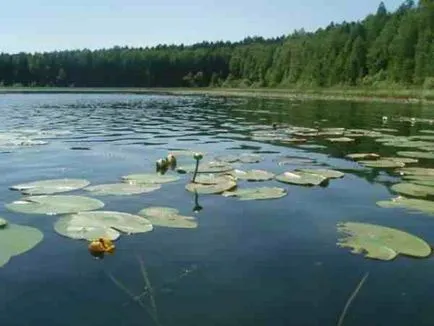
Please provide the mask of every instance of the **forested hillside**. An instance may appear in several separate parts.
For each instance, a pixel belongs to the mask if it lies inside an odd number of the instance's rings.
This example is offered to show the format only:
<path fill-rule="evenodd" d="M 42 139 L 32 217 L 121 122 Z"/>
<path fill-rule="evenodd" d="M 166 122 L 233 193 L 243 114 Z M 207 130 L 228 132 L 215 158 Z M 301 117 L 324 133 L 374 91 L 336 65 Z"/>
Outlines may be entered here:
<path fill-rule="evenodd" d="M 434 88 L 434 0 L 421 0 L 417 3 L 407 0 L 394 12 L 388 12 L 382 2 L 375 13 L 358 22 L 332 23 L 325 28 L 310 33 L 299 30 L 290 35 L 273 39 L 264 39 L 260 37 L 248 38 L 238 43 L 222 42 L 205 42 L 189 46 L 170 46 L 162 45 L 150 48 L 137 48 L 119 47 L 94 51 L 84 50 L 38 53 L 0 54 L 0 84 L 6 86 L 64 86 L 87 87 L 181 87 L 189 86 L 262 87 L 308 87 L 350 85 L 369 85 L 378 86 L 401 85 Z"/>

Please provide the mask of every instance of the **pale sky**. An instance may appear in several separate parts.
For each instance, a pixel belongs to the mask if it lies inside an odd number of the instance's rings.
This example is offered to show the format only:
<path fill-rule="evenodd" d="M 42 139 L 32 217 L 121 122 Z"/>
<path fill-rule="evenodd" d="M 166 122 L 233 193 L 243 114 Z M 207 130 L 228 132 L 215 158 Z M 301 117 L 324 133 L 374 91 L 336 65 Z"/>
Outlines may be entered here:
<path fill-rule="evenodd" d="M 274 37 L 290 33 L 295 29 L 304 28 L 309 31 L 326 26 L 332 21 L 337 22 L 357 20 L 364 18 L 367 14 L 375 12 L 380 2 L 379 0 L 218 0 L 71 0 L 67 2 L 60 0 L 0 0 L 0 52 L 16 53 L 22 51 L 29 52 L 87 48 L 91 49 L 108 48 L 116 45 L 123 46 L 151 46 L 159 44 L 190 44 L 206 40 L 211 41 L 226 40 L 235 41 L 250 36 Z M 395 10 L 404 0 L 383 0 L 388 10 Z"/>

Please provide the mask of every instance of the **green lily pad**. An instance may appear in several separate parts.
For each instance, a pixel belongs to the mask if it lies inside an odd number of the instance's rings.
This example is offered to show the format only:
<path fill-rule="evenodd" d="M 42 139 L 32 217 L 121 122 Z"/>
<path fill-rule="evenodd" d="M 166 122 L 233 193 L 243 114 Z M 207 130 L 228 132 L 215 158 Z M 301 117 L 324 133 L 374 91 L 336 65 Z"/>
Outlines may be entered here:
<path fill-rule="evenodd" d="M 305 157 L 297 157 L 285 156 L 287 157 L 283 157 L 276 159 L 276 160 L 280 166 L 289 165 L 296 165 L 311 164 L 315 163 L 315 160 Z"/>
<path fill-rule="evenodd" d="M 119 231 L 130 234 L 150 232 L 153 228 L 151 222 L 143 217 L 122 212 L 104 211 L 96 211 L 94 212 L 81 212 L 61 217 L 54 225 L 55 231 L 61 235 L 74 239 L 82 239 L 91 241 L 100 238 L 107 238 L 111 240 L 115 240 L 119 238 L 120 234 Z"/>
<path fill-rule="evenodd" d="M 430 176 L 409 176 L 411 177 L 405 176 L 404 179 L 405 181 L 410 182 L 414 184 L 423 185 L 427 186 L 434 187 L 434 177 Z"/>
<path fill-rule="evenodd" d="M 133 195 L 151 192 L 160 189 L 162 185 L 154 184 L 140 184 L 118 183 L 112 184 L 104 184 L 88 187 L 83 189 L 90 192 L 96 195 L 102 196 L 107 195 Z"/>
<path fill-rule="evenodd" d="M 306 149 L 326 149 L 327 147 L 323 145 L 315 144 L 305 144 L 301 145 L 298 145 L 299 148 Z"/>
<path fill-rule="evenodd" d="M 236 155 L 224 155 L 220 156 L 217 156 L 215 159 L 216 161 L 228 163 L 233 163 L 238 161 L 239 159 L 240 158 Z"/>
<path fill-rule="evenodd" d="M 419 199 L 415 199 L 399 196 L 387 201 L 378 201 L 377 204 L 379 207 L 386 208 L 404 208 L 408 209 L 412 211 L 417 211 L 428 214 L 433 215 L 434 213 L 434 202 L 426 200 Z"/>
<path fill-rule="evenodd" d="M 291 184 L 311 186 L 315 186 L 319 185 L 323 183 L 328 179 L 320 175 L 316 174 L 301 172 L 284 172 L 284 173 L 276 176 L 275 179 L 278 181 L 285 183 Z"/>
<path fill-rule="evenodd" d="M 330 141 L 331 142 L 336 142 L 343 143 L 354 142 L 355 140 L 354 138 L 344 137 L 337 137 L 335 138 L 328 138 L 326 139 Z"/>
<path fill-rule="evenodd" d="M 18 213 L 35 214 L 43 214 L 50 215 L 74 213 L 77 212 L 95 210 L 103 207 L 104 203 L 96 199 L 82 196 L 52 195 L 44 195 L 40 196 L 34 196 L 24 197 L 21 199 L 5 205 L 7 209 Z"/>
<path fill-rule="evenodd" d="M 241 154 L 239 158 L 239 161 L 242 163 L 258 163 L 262 161 L 262 157 L 260 155 L 254 154 Z"/>
<path fill-rule="evenodd" d="M 345 174 L 339 171 L 328 169 L 296 169 L 297 172 L 300 172 L 314 174 L 319 175 L 327 179 L 336 179 L 344 177 Z"/>
<path fill-rule="evenodd" d="M 198 170 L 198 173 L 222 173 L 231 171 L 233 168 L 232 166 L 226 163 L 222 162 L 210 162 L 206 163 L 200 163 Z M 177 170 L 180 173 L 193 173 L 195 170 L 195 164 L 191 164 L 193 165 L 187 165 L 182 167 L 178 167 Z"/>
<path fill-rule="evenodd" d="M 8 221 L 2 218 L 0 218 L 0 229 L 4 228 L 8 225 Z"/>
<path fill-rule="evenodd" d="M 150 207 L 141 210 L 138 214 L 148 219 L 153 225 L 165 227 L 178 228 L 197 228 L 198 224 L 196 218 L 189 216 L 185 216 L 179 215 L 179 211 L 173 208 L 165 207 Z"/>
<path fill-rule="evenodd" d="M 224 182 L 233 181 L 235 181 L 235 179 L 232 175 L 226 174 L 198 174 L 195 181 L 196 183 L 205 184 L 216 184 Z"/>
<path fill-rule="evenodd" d="M 235 182 L 231 180 L 227 180 L 214 184 L 203 184 L 195 182 L 196 183 L 188 183 L 185 188 L 189 191 L 194 193 L 203 194 L 219 194 L 232 189 L 236 187 L 237 186 L 236 182 Z"/>
<path fill-rule="evenodd" d="M 232 175 L 238 179 L 242 180 L 253 181 L 265 181 L 273 179 L 275 175 L 273 173 L 262 170 L 251 170 L 247 171 L 237 170 L 232 171 Z"/>
<path fill-rule="evenodd" d="M 434 134 L 434 130 L 419 130 L 419 133 L 430 134 Z"/>
<path fill-rule="evenodd" d="M 382 159 L 391 161 L 400 162 L 406 164 L 412 164 L 420 162 L 418 160 L 418 159 L 411 158 L 405 157 L 385 157 Z"/>
<path fill-rule="evenodd" d="M 426 152 L 410 151 L 399 151 L 398 150 L 397 155 L 402 156 L 414 158 L 429 159 L 434 159 L 434 153 L 430 152 Z"/>
<path fill-rule="evenodd" d="M 399 131 L 397 129 L 387 128 L 373 128 L 372 130 L 379 132 L 390 132 L 394 133 Z"/>
<path fill-rule="evenodd" d="M 255 187 L 257 188 L 236 189 L 238 190 L 224 192 L 222 195 L 226 197 L 233 197 L 231 196 L 237 197 L 241 200 L 258 200 L 277 199 L 286 196 L 287 194 L 286 190 L 282 188 L 276 187 Z"/>
<path fill-rule="evenodd" d="M 377 225 L 363 223 L 348 222 L 337 224 L 338 231 L 344 233 L 344 237 L 340 238 L 337 243 L 338 247 L 351 248 L 353 253 L 358 254 L 363 254 L 367 258 L 389 261 L 394 259 L 398 254 L 421 258 L 428 257 L 431 253 L 431 247 L 423 240 L 411 234 L 395 229 Z"/>
<path fill-rule="evenodd" d="M 125 176 L 122 177 L 123 181 L 124 182 L 132 184 L 160 184 L 174 182 L 179 180 L 180 178 L 179 176 L 173 175 L 164 174 L 164 175 L 156 173 L 145 173 L 141 174 L 133 174 Z"/>
<path fill-rule="evenodd" d="M 394 160 L 378 159 L 380 160 L 365 160 L 357 161 L 361 164 L 362 164 L 367 167 L 378 168 L 395 168 L 404 167 L 405 163 Z"/>
<path fill-rule="evenodd" d="M 403 175 L 422 176 L 434 176 L 434 169 L 429 168 L 413 167 L 408 167 L 397 171 Z"/>
<path fill-rule="evenodd" d="M 400 194 L 407 195 L 415 197 L 425 197 L 434 195 L 434 187 L 420 185 L 412 183 L 399 183 L 392 186 L 391 190 Z"/>
<path fill-rule="evenodd" d="M 16 185 L 10 187 L 11 190 L 17 190 L 27 195 L 48 195 L 58 193 L 67 192 L 83 188 L 90 184 L 90 182 L 84 179 L 52 179 L 48 180 L 38 181 L 33 182 L 20 184 Z"/>
<path fill-rule="evenodd" d="M 354 153 L 344 156 L 347 158 L 354 160 L 375 160 L 380 158 L 380 155 L 379 155 L 375 153 Z"/>
<path fill-rule="evenodd" d="M 44 236 L 42 232 L 35 228 L 27 226 L 13 224 L 9 224 L 4 227 L 0 229 L 0 246 L 1 250 L 0 257 L 0 267 L 4 266 L 12 257 L 17 256 L 26 252 L 32 249 L 41 242 Z"/>

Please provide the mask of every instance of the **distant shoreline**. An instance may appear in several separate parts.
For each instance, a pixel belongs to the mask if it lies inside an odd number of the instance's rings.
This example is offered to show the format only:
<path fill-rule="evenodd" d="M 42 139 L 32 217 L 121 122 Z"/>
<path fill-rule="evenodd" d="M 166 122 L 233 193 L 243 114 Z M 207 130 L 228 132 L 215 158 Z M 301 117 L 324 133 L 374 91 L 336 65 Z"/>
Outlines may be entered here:
<path fill-rule="evenodd" d="M 289 89 L 265 88 L 251 89 L 229 88 L 120 88 L 101 88 L 47 87 L 4 87 L 0 89 L 0 94 L 24 94 L 43 93 L 66 94 L 71 93 L 84 94 L 88 93 L 93 94 L 148 94 L 171 95 L 201 95 L 231 97 L 250 97 L 276 99 L 301 100 L 326 100 L 368 102 L 403 103 L 418 104 L 434 104 L 434 90 L 412 89 L 379 89 L 345 88 L 340 89 L 330 88 L 308 89 Z"/>

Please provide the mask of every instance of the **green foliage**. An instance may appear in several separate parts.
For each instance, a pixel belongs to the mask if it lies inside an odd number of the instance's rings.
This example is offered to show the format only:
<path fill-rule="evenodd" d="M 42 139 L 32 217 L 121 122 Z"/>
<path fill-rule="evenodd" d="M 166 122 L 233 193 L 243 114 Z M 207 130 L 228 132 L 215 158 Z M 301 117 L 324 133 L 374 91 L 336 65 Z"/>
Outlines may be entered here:
<path fill-rule="evenodd" d="M 394 12 L 390 13 L 382 2 L 376 12 L 357 22 L 333 23 L 314 32 L 296 31 L 288 36 L 269 39 L 258 37 L 249 37 L 239 42 L 204 42 L 190 46 L 160 45 L 150 48 L 117 47 L 100 50 L 82 50 L 41 53 L 0 54 L 0 86 L 17 86 L 110 87 L 221 87 L 233 88 L 284 87 L 323 87 L 353 85 L 378 87 L 402 85 L 422 86 L 426 89 L 432 89 L 434 74 L 434 3 L 430 0 L 411 1 L 407 0 Z"/>

